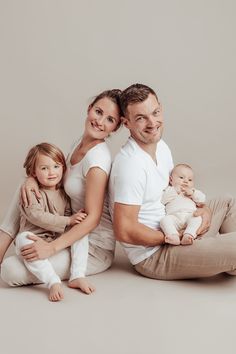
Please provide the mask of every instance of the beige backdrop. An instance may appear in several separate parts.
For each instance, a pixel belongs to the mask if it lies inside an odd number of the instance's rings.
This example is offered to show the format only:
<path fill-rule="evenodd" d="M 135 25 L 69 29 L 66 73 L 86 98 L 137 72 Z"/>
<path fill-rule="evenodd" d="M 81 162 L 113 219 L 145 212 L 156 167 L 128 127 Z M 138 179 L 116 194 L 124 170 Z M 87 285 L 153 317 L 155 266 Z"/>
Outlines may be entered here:
<path fill-rule="evenodd" d="M 81 134 L 87 107 L 91 98 L 102 90 L 114 87 L 124 88 L 132 83 L 141 82 L 151 86 L 157 91 L 164 107 L 165 119 L 165 139 L 172 149 L 175 162 L 189 162 L 196 170 L 198 186 L 210 196 L 225 192 L 236 195 L 235 142 L 234 144 L 236 109 L 235 101 L 236 77 L 236 43 L 235 39 L 236 23 L 235 19 L 236 5 L 235 0 L 174 0 L 170 1 L 108 0 L 93 1 L 71 0 L 0 0 L 0 95 L 1 99 L 0 110 L 1 123 L 0 138 L 1 187 L 0 192 L 0 217 L 2 218 L 15 189 L 24 174 L 22 163 L 29 147 L 44 140 L 58 145 L 66 152 L 74 140 Z M 114 155 L 126 138 L 125 128 L 109 142 Z"/>

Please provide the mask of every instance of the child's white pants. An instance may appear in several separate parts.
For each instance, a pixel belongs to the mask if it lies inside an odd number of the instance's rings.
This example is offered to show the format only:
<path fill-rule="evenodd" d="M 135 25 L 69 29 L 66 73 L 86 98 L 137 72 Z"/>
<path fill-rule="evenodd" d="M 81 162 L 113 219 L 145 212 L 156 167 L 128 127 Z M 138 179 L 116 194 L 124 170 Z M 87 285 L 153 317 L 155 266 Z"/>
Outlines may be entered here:
<path fill-rule="evenodd" d="M 75 242 L 71 247 L 71 262 L 70 277 L 70 281 L 74 279 L 79 278 L 85 277 L 86 272 L 87 268 L 88 255 L 89 251 L 89 243 L 88 236 L 84 236 L 83 238 Z"/>
<path fill-rule="evenodd" d="M 62 282 L 54 270 L 50 262 L 46 259 L 43 260 L 39 260 L 30 262 L 23 260 L 25 265 L 28 270 L 38 278 L 41 282 L 46 284 L 49 289 L 53 284 Z M 23 246 L 33 243 L 34 241 L 30 240 L 27 236 L 32 235 L 34 235 L 30 232 L 25 231 L 17 235 L 16 238 L 15 244 L 16 248 L 16 253 L 19 257 L 20 251 Z"/>

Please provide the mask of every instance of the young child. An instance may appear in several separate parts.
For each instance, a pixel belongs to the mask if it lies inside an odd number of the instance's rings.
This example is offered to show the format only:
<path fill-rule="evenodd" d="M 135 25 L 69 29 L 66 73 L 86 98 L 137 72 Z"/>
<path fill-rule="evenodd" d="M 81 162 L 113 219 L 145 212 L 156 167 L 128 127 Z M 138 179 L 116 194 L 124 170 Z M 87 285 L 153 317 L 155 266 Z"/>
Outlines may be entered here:
<path fill-rule="evenodd" d="M 162 202 L 166 208 L 166 216 L 160 221 L 160 225 L 165 235 L 165 242 L 170 244 L 177 245 L 181 244 L 184 245 L 190 245 L 197 236 L 197 231 L 201 224 L 202 220 L 201 216 L 195 217 L 193 215 L 198 206 L 205 204 L 205 196 L 201 191 L 194 189 L 194 174 L 192 168 L 186 164 L 178 164 L 173 168 L 170 178 L 170 185 L 165 190 L 162 197 Z M 183 231 L 183 237 L 180 236 L 180 231 Z"/>
<path fill-rule="evenodd" d="M 20 220 L 20 229 L 15 242 L 17 255 L 20 255 L 21 248 L 27 244 L 35 242 L 27 238 L 30 235 L 36 235 L 41 237 L 48 242 L 52 241 L 63 233 L 66 227 L 74 225 L 85 219 L 86 215 L 82 209 L 72 216 L 69 199 L 66 195 L 62 186 L 62 179 L 66 169 L 66 164 L 64 155 L 56 146 L 46 143 L 41 143 L 30 149 L 24 163 L 24 167 L 27 175 L 36 178 L 40 188 L 41 199 L 39 201 L 33 193 L 32 204 L 27 207 L 20 206 L 21 217 Z M 24 263 L 28 270 L 36 276 L 41 281 L 47 285 L 49 289 L 49 300 L 54 301 L 59 301 L 63 299 L 63 292 L 60 279 L 54 270 L 48 259 L 29 262 L 24 260 Z"/>

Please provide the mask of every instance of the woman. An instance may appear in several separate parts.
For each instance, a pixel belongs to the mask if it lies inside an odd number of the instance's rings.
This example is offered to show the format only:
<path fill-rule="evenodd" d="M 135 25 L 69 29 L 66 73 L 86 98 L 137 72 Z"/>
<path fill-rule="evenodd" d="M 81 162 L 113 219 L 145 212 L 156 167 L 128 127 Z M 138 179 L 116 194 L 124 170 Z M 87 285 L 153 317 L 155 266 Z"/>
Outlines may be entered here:
<path fill-rule="evenodd" d="M 32 261 L 49 257 L 54 269 L 62 280 L 68 279 L 70 263 L 70 254 L 67 247 L 89 234 L 89 252 L 86 275 L 95 274 L 104 271 L 110 267 L 114 256 L 115 242 L 106 197 L 106 188 L 111 165 L 111 156 L 105 140 L 110 134 L 118 129 L 121 123 L 121 114 L 119 103 L 120 90 L 109 90 L 103 92 L 95 98 L 88 108 L 84 133 L 81 139 L 77 141 L 67 159 L 67 171 L 64 182 L 65 190 L 71 199 L 73 213 L 84 207 L 87 217 L 83 222 L 74 226 L 68 231 L 52 242 L 48 243 L 36 236 L 30 238 L 35 242 L 24 247 L 21 252 L 22 257 L 28 261 Z M 13 256 L 7 258 L 2 262 L 1 275 L 3 280 L 12 286 L 34 284 L 39 282 L 26 268 L 21 258 Z M 0 228 L 0 262 L 13 239 L 17 233 L 19 225 L 18 194 L 13 201 L 8 214 Z M 29 202 L 32 191 L 39 197 L 37 182 L 29 177 L 22 189 L 22 197 L 25 206 Z M 72 287 L 77 287 L 75 282 Z"/>

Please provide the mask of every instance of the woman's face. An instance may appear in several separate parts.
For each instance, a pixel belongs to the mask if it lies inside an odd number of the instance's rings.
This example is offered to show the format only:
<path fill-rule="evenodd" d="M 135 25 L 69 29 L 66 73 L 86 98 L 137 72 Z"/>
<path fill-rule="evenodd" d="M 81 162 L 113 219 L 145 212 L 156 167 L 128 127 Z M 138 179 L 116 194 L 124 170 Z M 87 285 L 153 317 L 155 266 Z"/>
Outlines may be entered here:
<path fill-rule="evenodd" d="M 91 138 L 102 140 L 106 138 L 111 132 L 115 131 L 119 124 L 121 119 L 118 105 L 108 98 L 104 97 L 96 102 L 94 105 L 88 108 L 88 115 L 85 124 L 85 131 Z"/>

